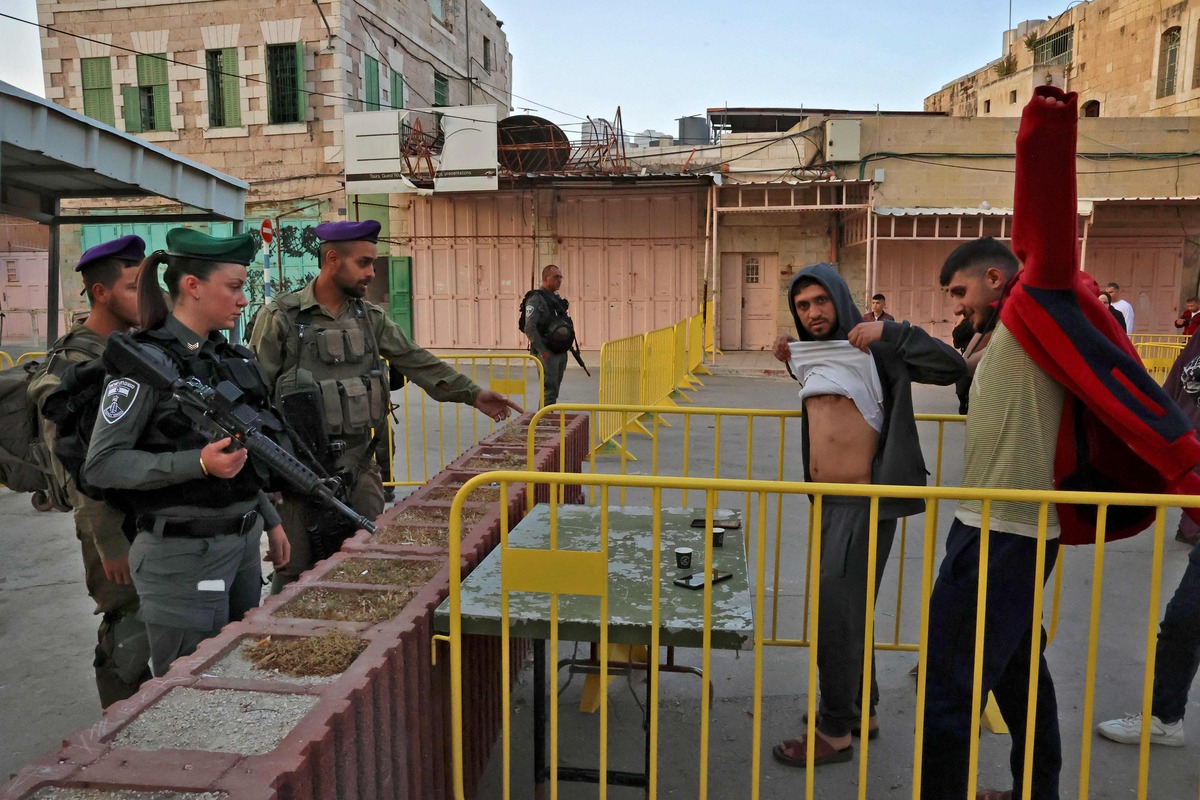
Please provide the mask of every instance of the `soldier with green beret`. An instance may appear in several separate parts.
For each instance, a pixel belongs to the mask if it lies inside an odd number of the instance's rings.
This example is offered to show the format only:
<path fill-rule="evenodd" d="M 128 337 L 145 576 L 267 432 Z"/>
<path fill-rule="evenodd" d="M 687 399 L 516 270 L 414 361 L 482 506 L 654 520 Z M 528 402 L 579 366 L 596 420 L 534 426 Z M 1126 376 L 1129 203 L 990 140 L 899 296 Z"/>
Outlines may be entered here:
<path fill-rule="evenodd" d="M 229 438 L 213 441 L 195 430 L 171 394 L 155 389 L 135 372 L 110 371 L 83 471 L 84 481 L 105 491 L 135 522 L 136 534 L 129 551 L 129 570 L 141 601 L 139 616 L 147 627 L 154 676 L 164 676 L 173 660 L 192 653 L 199 643 L 259 604 L 261 589 L 260 538 L 267 531 L 269 560 L 279 569 L 288 561 L 289 549 L 279 516 L 265 492 L 266 472 Z M 139 306 L 142 330 L 133 337 L 148 355 L 210 386 L 230 380 L 252 405 L 265 410 L 269 405 L 267 388 L 249 350 L 228 343 L 220 332 L 233 328 L 248 302 L 244 292 L 248 267 L 257 249 L 251 236 L 216 237 L 178 227 L 167 233 L 168 252 L 158 251 L 145 260 L 139 278 Z M 158 267 L 166 264 L 163 276 L 172 304 L 170 311 L 160 288 Z"/>
<path fill-rule="evenodd" d="M 380 224 L 374 221 L 325 223 L 317 226 L 320 273 L 301 290 L 277 295 L 256 316 L 251 342 L 278 405 L 329 471 L 340 474 L 348 490 L 346 501 L 357 512 L 373 520 L 383 511 L 384 501 L 381 472 L 373 457 L 377 437 L 386 435 L 389 383 L 388 363 L 437 401 L 466 403 L 499 421 L 520 407 L 492 390 L 482 388 L 413 342 L 379 307 L 362 299 L 374 274 Z M 312 507 L 285 492 L 281 511 L 291 546 L 291 559 L 284 570 L 277 569 L 272 588 L 275 592 L 335 550 L 351 531 L 331 530 Z"/>

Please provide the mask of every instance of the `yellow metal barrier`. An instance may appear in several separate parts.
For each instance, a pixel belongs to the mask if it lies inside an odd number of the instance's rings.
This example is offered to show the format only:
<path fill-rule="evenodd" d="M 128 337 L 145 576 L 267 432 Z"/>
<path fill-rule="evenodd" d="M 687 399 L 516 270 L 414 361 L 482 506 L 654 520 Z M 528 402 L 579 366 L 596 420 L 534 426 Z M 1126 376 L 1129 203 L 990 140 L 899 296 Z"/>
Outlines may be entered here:
<path fill-rule="evenodd" d="M 673 396 L 676 384 L 674 373 L 675 340 L 673 327 L 657 329 L 644 334 L 643 343 L 641 393 L 640 402 L 645 405 L 674 405 Z"/>
<path fill-rule="evenodd" d="M 712 300 L 705 303 L 705 310 L 704 315 L 705 323 L 704 346 L 705 352 L 714 356 L 722 352 L 715 347 L 715 333 L 714 304 Z"/>
<path fill-rule="evenodd" d="M 7 353 L 0 350 L 0 369 L 6 369 L 14 366 L 13 358 Z"/>
<path fill-rule="evenodd" d="M 695 375 L 700 374 L 712 375 L 711 371 L 703 363 L 705 352 L 705 314 L 698 314 L 688 319 L 688 344 L 687 348 L 688 360 L 687 371 L 695 383 L 702 385 Z"/>
<path fill-rule="evenodd" d="M 1185 346 L 1191 337 L 1183 334 L 1129 334 L 1129 339 L 1135 346 L 1141 344 L 1171 344 Z"/>
<path fill-rule="evenodd" d="M 599 372 L 599 403 L 607 406 L 624 406 L 641 403 L 644 336 L 640 334 L 603 343 L 601 348 Z M 630 431 L 649 435 L 649 431 L 638 421 L 638 416 L 615 411 L 604 411 L 593 416 L 591 430 L 594 446 L 591 452 L 608 445 L 618 436 Z M 629 458 L 629 452 L 621 447 L 622 458 Z"/>
<path fill-rule="evenodd" d="M 28 352 L 18 357 L 15 362 L 15 366 L 30 361 L 34 361 L 47 355 L 47 353 L 43 351 L 35 351 L 33 352 Z"/>
<path fill-rule="evenodd" d="M 423 484 L 454 458 L 496 429 L 496 423 L 480 414 L 472 407 L 460 403 L 448 404 L 435 402 L 419 387 L 410 382 L 392 395 L 394 410 L 387 432 L 387 450 L 395 478 L 383 481 L 385 486 L 415 486 Z M 542 361 L 531 354 L 455 354 L 437 356 L 480 385 L 507 395 L 527 410 L 539 408 L 543 396 L 544 372 Z M 397 454 L 403 457 L 402 463 L 396 467 Z"/>
<path fill-rule="evenodd" d="M 1043 571 L 1047 554 L 1046 520 L 1050 503 L 1069 503 L 1096 507 L 1099 533 L 1093 552 L 1090 621 L 1082 676 L 1083 698 L 1074 697 L 1073 671 L 1059 668 L 1061 709 L 1081 708 L 1077 731 L 1080 738 L 1078 796 L 1087 799 L 1093 771 L 1105 769 L 1105 785 L 1123 786 L 1133 763 L 1110 757 L 1094 766 L 1091 759 L 1098 654 L 1101 648 L 1099 616 L 1103 587 L 1107 510 L 1114 505 L 1156 508 L 1153 549 L 1145 558 L 1150 574 L 1148 593 L 1130 585 L 1131 570 L 1122 569 L 1117 601 L 1126 606 L 1133 597 L 1147 598 L 1145 626 L 1110 620 L 1104 629 L 1114 668 L 1127 671 L 1142 655 L 1130 652 L 1129 644 L 1143 629 L 1145 646 L 1141 706 L 1143 718 L 1149 718 L 1161 589 L 1166 509 L 1177 506 L 1200 508 L 1200 497 L 891 486 L 853 485 L 621 475 L 587 475 L 506 471 L 474 476 L 460 490 L 451 507 L 449 563 L 459 563 L 464 502 L 474 489 L 491 483 L 500 485 L 501 545 L 485 563 L 498 568 L 498 622 L 494 635 L 501 636 L 504 734 L 502 744 L 504 797 L 510 797 L 513 777 L 511 750 L 513 742 L 509 640 L 515 625 L 529 626 L 530 617 L 509 614 L 512 592 L 540 592 L 550 594 L 546 621 L 552 662 L 557 658 L 560 624 L 580 625 L 581 608 L 594 625 L 599 643 L 598 669 L 602 682 L 609 674 L 608 640 L 614 631 L 610 590 L 612 575 L 630 569 L 629 562 L 610 559 L 610 541 L 620 533 L 613 520 L 618 508 L 608 502 L 613 489 L 629 489 L 648 494 L 647 525 L 633 528 L 649 558 L 649 608 L 636 610 L 649 616 L 644 622 L 634 621 L 622 608 L 621 641 L 645 641 L 651 656 L 646 667 L 649 703 L 647 714 L 647 798 L 657 798 L 660 791 L 659 748 L 665 733 L 672 745 L 671 776 L 695 776 L 696 784 L 688 796 L 761 796 L 763 779 L 763 724 L 769 718 L 773 730 L 780 728 L 779 713 L 791 713 L 791 703 L 764 704 L 764 682 L 770 651 L 785 657 L 790 650 L 767 651 L 771 643 L 765 637 L 768 535 L 766 516 L 772 502 L 805 503 L 807 494 L 818 511 L 806 537 L 820 551 L 820 505 L 828 496 L 863 497 L 870 505 L 872 527 L 877 523 L 879 499 L 886 497 L 923 499 L 930 510 L 940 502 L 974 499 L 982 502 L 982 526 L 979 537 L 980 564 L 987 562 L 992 504 L 1001 501 L 1034 503 L 1040 508 L 1035 574 Z M 543 513 L 545 528 L 537 528 L 544 547 L 512 546 L 507 511 L 509 486 L 530 481 L 553 486 L 591 486 L 600 494 L 599 524 L 587 532 L 592 539 L 581 547 L 577 535 L 573 550 L 560 545 L 561 528 L 571 508 L 552 502 Z M 683 512 L 705 520 L 702 547 L 695 553 L 705 578 L 702 591 L 692 595 L 702 607 L 679 628 L 667 625 L 663 615 L 668 602 L 679 603 L 663 569 L 665 505 L 664 491 L 691 491 L 704 498 L 703 505 Z M 722 748 L 712 748 L 709 731 L 715 711 L 708 701 L 716 678 L 735 679 L 727 662 L 713 661 L 718 592 L 723 614 L 732 601 L 752 605 L 753 684 L 749 709 L 737 704 L 721 718 Z M 698 747 L 681 726 L 686 715 L 673 713 L 665 724 L 660 711 L 660 646 L 665 635 L 678 636 L 683 632 L 699 636 L 699 657 L 702 678 L 696 698 Z M 747 530 L 745 597 L 731 600 L 730 581 L 718 590 L 708 566 L 728 562 L 729 551 L 716 552 L 710 532 L 721 492 L 747 495 L 757 512 L 753 531 Z M 918 681 L 913 713 L 918 734 L 912 743 L 911 796 L 920 798 L 924 746 L 928 627 L 938 531 L 933 513 L 926 513 L 923 542 Z M 463 799 L 462 672 L 463 597 L 461 572 L 451 569 L 446 621 L 450 635 L 453 774 L 455 796 Z M 974 615 L 974 663 L 967 796 L 974 796 L 980 750 L 979 724 L 983 682 L 983 635 L 987 609 L 986 569 L 981 569 Z M 813 633 L 807 656 L 808 761 L 812 762 L 817 718 L 817 671 L 820 570 L 811 567 L 813 601 L 805 613 Z M 572 777 L 586 771 L 600 783 L 600 797 L 607 797 L 610 730 L 609 697 L 601 697 L 599 734 L 570 730 L 574 743 L 584 736 L 596 739 L 598 769 L 571 769 Z M 860 799 L 887 795 L 895 789 L 896 770 L 869 772 L 870 739 L 863 735 L 858 744 L 857 795 Z M 558 745 L 564 727 L 580 728 L 582 718 L 560 719 L 556 703 L 558 680 L 550 691 L 550 797 L 557 797 Z M 844 773 L 810 769 L 795 774 L 796 796 L 814 797 L 817 779 L 846 786 Z M 1138 751 L 1136 785 L 1139 800 L 1150 797 L 1149 728 L 1145 726 Z M 861 674 L 872 674 L 870 635 L 874 623 L 875 583 L 866 581 L 866 627 Z M 1022 796 L 1030 796 L 1034 739 L 1033 714 L 1027 712 Z M 1028 697 L 1037 697 L 1039 636 L 1031 637 Z M 1043 592 L 1033 592 L 1031 623 L 1035 632 L 1043 625 Z M 861 730 L 869 729 L 870 681 L 863 680 Z M 1173 761 L 1158 773 L 1162 781 L 1173 780 L 1183 764 Z M 874 574 L 877 551 L 873 545 L 867 554 L 867 575 Z M 1186 795 L 1159 787 L 1153 797 L 1180 797 Z M 626 738 L 642 728 L 639 720 L 617 735 Z M 899 692 L 893 702 L 905 703 L 908 692 Z M 789 718 L 790 732 L 799 727 L 799 721 Z M 596 599 L 581 605 L 576 595 Z M 1069 776 L 1074 765 L 1067 763 L 1062 774 Z M 682 706 L 676 686 L 674 706 Z M 749 776 L 742 772 L 748 754 Z M 1194 776 L 1194 759 L 1186 770 Z M 1076 750 L 1065 747 L 1068 759 Z M 713 776 L 722 784 L 711 787 Z M 529 516 L 521 525 L 528 531 Z"/>
<path fill-rule="evenodd" d="M 1182 344 L 1140 342 L 1135 344 L 1135 348 L 1140 356 L 1147 371 L 1154 380 L 1161 385 L 1165 382 L 1172 366 L 1184 348 Z"/>
<path fill-rule="evenodd" d="M 672 371 L 675 382 L 675 390 L 672 395 L 678 399 L 682 399 L 688 402 L 694 402 L 683 390 L 695 391 L 695 385 L 688 374 L 688 333 L 689 321 L 685 319 L 673 325 L 674 350 Z"/>

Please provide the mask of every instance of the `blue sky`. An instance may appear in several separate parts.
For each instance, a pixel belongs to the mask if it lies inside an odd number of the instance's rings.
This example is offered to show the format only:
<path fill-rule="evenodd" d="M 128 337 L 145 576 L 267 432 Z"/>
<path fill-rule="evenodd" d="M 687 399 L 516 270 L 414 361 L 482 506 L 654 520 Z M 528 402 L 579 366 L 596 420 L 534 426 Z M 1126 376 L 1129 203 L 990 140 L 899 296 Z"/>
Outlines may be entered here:
<path fill-rule="evenodd" d="M 772 106 L 899 110 L 920 110 L 923 98 L 956 77 L 999 56 L 1003 32 L 1009 21 L 1009 0 L 891 0 L 841 0 L 835 3 L 806 0 L 722 2 L 580 2 L 548 3 L 544 0 L 489 0 L 489 6 L 503 23 L 514 58 L 514 105 L 568 126 L 586 115 L 609 118 L 620 104 L 627 133 L 650 128 L 675 133 L 676 118 L 719 106 Z M 42 93 L 37 30 L 0 18 L 0 79 Z M 1012 22 L 1057 15 L 1067 7 L 1067 0 L 1012 0 Z M 36 0 L 2 0 L 0 12 L 33 20 L 36 14 Z"/>

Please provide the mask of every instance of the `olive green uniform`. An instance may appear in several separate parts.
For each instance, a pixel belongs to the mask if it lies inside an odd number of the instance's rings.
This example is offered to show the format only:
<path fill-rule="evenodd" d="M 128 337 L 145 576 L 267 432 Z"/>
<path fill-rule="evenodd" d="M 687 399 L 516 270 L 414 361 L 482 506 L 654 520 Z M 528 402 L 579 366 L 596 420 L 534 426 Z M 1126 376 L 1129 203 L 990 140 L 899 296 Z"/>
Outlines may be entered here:
<path fill-rule="evenodd" d="M 319 304 L 312 281 L 301 290 L 278 295 L 256 316 L 251 343 L 277 404 L 292 391 L 316 388 L 320 395 L 326 432 L 332 441 L 340 442 L 343 448 L 335 466 L 349 475 L 349 506 L 372 520 L 381 515 L 384 504 L 381 472 L 374 459 L 373 442 L 375 431 L 385 426 L 389 396 L 387 367 L 382 358 L 438 401 L 472 404 L 481 390 L 479 386 L 415 343 L 376 305 L 357 299 L 346 299 L 333 314 Z M 313 555 L 308 536 L 304 501 L 285 495 L 281 513 L 291 547 L 291 561 L 281 570 L 277 570 L 273 584 L 275 592 L 313 566 Z"/>
<path fill-rule="evenodd" d="M 134 378 L 110 376 L 102 400 L 83 473 L 87 481 L 96 487 L 138 493 L 179 486 L 180 504 L 161 506 L 149 514 L 134 505 L 138 532 L 129 552 L 131 573 L 141 601 L 139 616 L 147 628 L 154 676 L 164 675 L 174 659 L 190 654 L 201 641 L 216 634 L 227 622 L 236 621 L 259 603 L 262 587 L 259 548 L 262 531 L 280 524 L 280 517 L 263 491 L 243 491 L 226 506 L 218 508 L 186 500 L 197 495 L 197 487 L 212 486 L 214 496 L 222 479 L 206 476 L 200 462 L 200 449 L 192 433 L 181 431 L 180 412 L 172 397 Z M 203 339 L 170 315 L 161 328 L 173 335 L 190 351 L 209 356 L 220 337 Z"/>
<path fill-rule="evenodd" d="M 84 567 L 85 582 L 89 595 L 96 602 L 95 614 L 103 615 L 98 631 L 94 663 L 98 693 L 103 708 L 133 695 L 144 681 L 149 679 L 149 647 L 144 624 L 137 618 L 138 598 L 134 587 L 108 580 L 101 562 L 117 559 L 129 553 L 129 543 L 122 529 L 125 514 L 102 501 L 93 499 L 80 491 L 71 477 L 53 455 L 58 426 L 45 418 L 39 417 L 43 441 L 50 452 L 54 480 L 64 487 L 72 509 Z M 63 372 L 69 364 L 90 361 L 102 355 L 105 345 L 103 338 L 80 323 L 52 345 L 46 369 L 30 383 L 29 395 L 40 410 L 44 401 L 60 385 Z"/>
<path fill-rule="evenodd" d="M 526 300 L 524 333 L 530 339 L 530 353 L 540 357 L 541 353 L 549 353 L 548 358 L 543 361 L 544 383 L 543 406 L 556 403 L 567 364 L 569 353 L 552 353 L 544 340 L 541 332 L 556 316 L 551 308 L 543 290 L 530 294 Z"/>

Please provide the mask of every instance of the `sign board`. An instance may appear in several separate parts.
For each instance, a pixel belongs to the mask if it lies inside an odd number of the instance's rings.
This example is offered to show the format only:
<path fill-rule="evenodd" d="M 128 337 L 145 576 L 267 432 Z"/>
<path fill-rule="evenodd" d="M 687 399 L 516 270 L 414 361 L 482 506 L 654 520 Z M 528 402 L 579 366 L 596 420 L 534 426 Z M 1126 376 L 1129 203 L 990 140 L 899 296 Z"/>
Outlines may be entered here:
<path fill-rule="evenodd" d="M 345 182 L 347 195 L 365 194 L 416 193 L 418 188 L 404 171 L 402 149 L 407 133 L 407 119 L 417 111 L 421 114 L 422 123 L 432 135 L 431 122 L 435 114 L 440 120 L 443 145 L 441 154 L 432 157 L 435 172 L 433 192 L 494 190 L 498 187 L 497 128 L 497 106 L 489 104 L 476 106 L 460 106 L 344 113 L 343 118 Z"/>
<path fill-rule="evenodd" d="M 265 244 L 270 245 L 273 240 L 273 226 L 271 221 L 269 218 L 263 220 L 260 229 L 262 239 Z"/>

